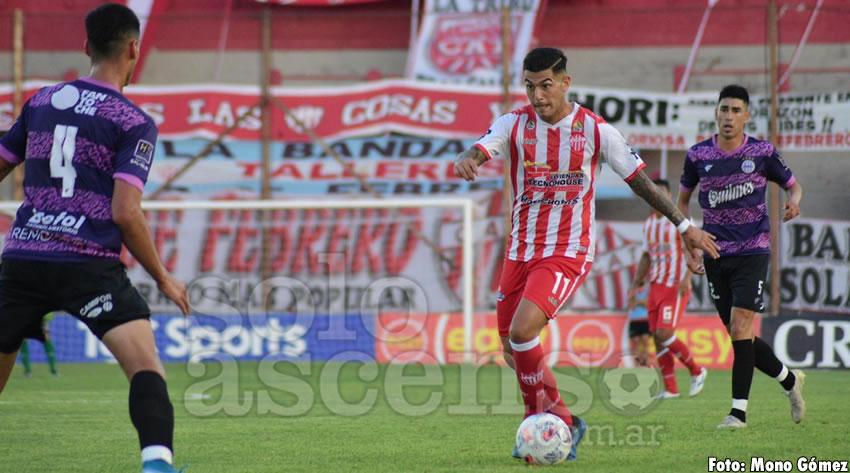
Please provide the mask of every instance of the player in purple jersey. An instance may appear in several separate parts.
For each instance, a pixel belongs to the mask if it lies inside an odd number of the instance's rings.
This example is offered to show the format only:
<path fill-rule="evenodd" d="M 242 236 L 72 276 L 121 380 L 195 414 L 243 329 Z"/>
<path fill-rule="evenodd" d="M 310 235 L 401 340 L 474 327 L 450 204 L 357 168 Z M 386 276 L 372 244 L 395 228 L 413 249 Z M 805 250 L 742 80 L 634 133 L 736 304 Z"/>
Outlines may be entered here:
<path fill-rule="evenodd" d="M 23 337 L 40 325 L 43 314 L 62 309 L 82 321 L 111 351 L 130 381 L 129 406 L 131 420 L 139 434 L 144 473 L 176 472 L 171 465 L 174 417 L 164 377 L 166 373 L 157 355 L 150 320 L 150 309 L 130 282 L 119 258 L 122 242 L 157 282 L 159 290 L 188 315 L 189 307 L 185 285 L 170 276 L 159 259 L 141 207 L 142 190 L 150 168 L 157 131 L 152 119 L 122 95 L 139 56 L 139 20 L 128 7 L 108 3 L 92 10 L 86 18 L 86 52 L 91 58 L 91 76 L 39 90 L 23 107 L 20 117 L 0 143 L 0 179 L 5 178 L 19 163 L 25 163 L 24 201 L 7 236 L 0 271 L 0 392 L 5 387 Z"/>
<path fill-rule="evenodd" d="M 764 309 L 762 295 L 769 260 L 770 226 L 765 203 L 767 181 L 774 181 L 787 191 L 783 222 L 799 216 L 799 204 L 802 197 L 802 188 L 772 144 L 746 135 L 742 129 L 750 118 L 748 91 L 734 84 L 721 89 L 716 115 L 719 132 L 712 138 L 690 148 L 685 159 L 678 201 L 679 210 L 688 216 L 690 199 L 695 187 L 700 186 L 699 202 L 703 212 L 704 228 L 716 236 L 721 256 L 717 260 L 706 259 L 704 265 L 711 296 L 721 318 L 731 336 L 734 356 L 732 379 L 732 410 L 717 428 L 746 428 L 746 411 L 754 367 L 775 378 L 781 383 L 790 402 L 792 419 L 796 424 L 802 420 L 806 408 L 802 393 L 805 376 L 800 370 L 789 371 L 778 359 L 769 345 L 753 333 L 754 314 Z M 688 265 L 702 272 L 693 261 Z"/>

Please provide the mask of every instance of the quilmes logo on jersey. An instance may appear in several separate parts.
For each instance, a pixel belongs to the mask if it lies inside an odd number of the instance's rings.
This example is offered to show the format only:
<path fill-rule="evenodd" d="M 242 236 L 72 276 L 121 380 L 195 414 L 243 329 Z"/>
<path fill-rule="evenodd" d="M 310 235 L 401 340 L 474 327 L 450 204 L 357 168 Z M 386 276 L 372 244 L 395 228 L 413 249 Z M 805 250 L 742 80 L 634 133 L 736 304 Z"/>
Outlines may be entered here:
<path fill-rule="evenodd" d="M 745 182 L 747 183 L 735 184 L 730 184 L 720 190 L 715 190 L 709 191 L 708 196 L 709 203 L 711 208 L 715 208 L 719 204 L 731 201 L 753 194 L 755 187 L 752 182 Z"/>
<path fill-rule="evenodd" d="M 105 312 L 110 312 L 113 308 L 112 296 L 109 292 L 96 297 L 88 302 L 80 311 L 80 315 L 87 318 L 95 318 Z"/>
<path fill-rule="evenodd" d="M 60 232 L 72 234 L 77 234 L 86 219 L 85 215 L 77 217 L 69 214 L 65 210 L 57 214 L 41 211 L 34 208 L 33 214 L 27 221 L 26 226 L 37 229 L 53 232 Z"/>

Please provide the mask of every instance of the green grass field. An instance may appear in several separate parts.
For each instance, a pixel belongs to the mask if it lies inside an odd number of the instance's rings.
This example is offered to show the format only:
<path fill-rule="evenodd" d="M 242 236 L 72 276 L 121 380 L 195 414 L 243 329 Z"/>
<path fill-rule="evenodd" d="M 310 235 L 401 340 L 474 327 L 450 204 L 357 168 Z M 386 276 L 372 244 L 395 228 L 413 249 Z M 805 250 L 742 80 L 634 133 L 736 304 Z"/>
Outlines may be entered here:
<path fill-rule="evenodd" d="M 169 387 L 176 414 L 176 464 L 189 464 L 188 473 L 313 471 L 402 472 L 456 471 L 481 472 L 525 471 L 530 468 L 509 457 L 522 409 L 513 372 L 496 366 L 392 367 L 369 364 L 211 364 L 203 365 L 168 365 Z M 757 371 L 750 398 L 748 430 L 716 432 L 715 427 L 729 410 L 730 372 L 711 371 L 704 392 L 694 399 L 666 400 L 641 411 L 624 414 L 601 400 L 600 371 L 582 372 L 564 368 L 559 375 L 565 398 L 591 427 L 579 451 L 579 460 L 555 467 L 584 472 L 707 472 L 707 456 L 748 461 L 753 456 L 796 461 L 801 455 L 822 460 L 850 460 L 850 409 L 850 371 L 809 371 L 804 393 L 810 410 L 804 422 L 797 426 L 790 421 L 788 403 L 777 383 Z M 128 384 L 115 364 L 60 364 L 61 377 L 49 377 L 45 365 L 35 365 L 36 376 L 25 379 L 19 365 L 0 399 L 0 472 L 139 472 L 137 435 L 130 424 L 126 399 Z M 687 371 L 678 371 L 680 390 L 687 392 Z"/>

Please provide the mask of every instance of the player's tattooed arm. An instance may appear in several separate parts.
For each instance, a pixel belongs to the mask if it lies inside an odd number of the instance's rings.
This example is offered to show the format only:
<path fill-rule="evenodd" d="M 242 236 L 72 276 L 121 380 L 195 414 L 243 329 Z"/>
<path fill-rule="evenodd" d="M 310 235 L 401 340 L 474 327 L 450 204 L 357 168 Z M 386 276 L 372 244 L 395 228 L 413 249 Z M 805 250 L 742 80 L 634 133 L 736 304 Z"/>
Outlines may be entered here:
<path fill-rule="evenodd" d="M 685 220 L 684 215 L 668 197 L 654 185 L 641 169 L 635 177 L 628 182 L 633 192 L 645 200 L 648 204 L 661 213 L 677 226 Z M 701 256 L 700 251 L 704 251 L 713 258 L 719 257 L 719 248 L 715 242 L 715 237 L 691 224 L 682 234 L 683 240 L 688 250 L 691 254 L 691 260 L 698 260 Z"/>
<path fill-rule="evenodd" d="M 477 147 L 472 147 L 458 155 L 455 164 L 454 169 L 456 177 L 462 178 L 467 181 L 474 181 L 478 174 L 478 167 L 485 163 L 487 160 L 487 156 Z"/>
<path fill-rule="evenodd" d="M 628 182 L 632 190 L 652 207 L 660 212 L 676 225 L 682 222 L 686 218 L 674 204 L 648 177 L 642 169 L 635 177 Z"/>

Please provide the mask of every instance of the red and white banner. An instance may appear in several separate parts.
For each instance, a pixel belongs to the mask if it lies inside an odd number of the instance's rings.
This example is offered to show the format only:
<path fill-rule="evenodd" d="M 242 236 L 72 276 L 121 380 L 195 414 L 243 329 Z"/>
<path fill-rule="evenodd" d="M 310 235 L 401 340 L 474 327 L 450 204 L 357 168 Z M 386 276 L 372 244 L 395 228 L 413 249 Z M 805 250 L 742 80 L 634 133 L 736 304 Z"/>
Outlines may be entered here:
<path fill-rule="evenodd" d="M 424 15 L 418 36 L 410 47 L 411 53 L 408 58 L 408 77 L 414 79 L 456 83 L 497 86 L 502 84 L 503 68 L 503 15 L 500 2 L 483 2 L 475 0 L 454 0 L 450 2 L 439 0 L 425 0 Z M 521 78 L 522 60 L 529 49 L 539 6 L 539 0 L 528 0 L 521 2 L 510 2 L 509 29 L 510 84 L 519 85 Z"/>
<path fill-rule="evenodd" d="M 451 138 L 478 138 L 502 112 L 502 99 L 498 88 L 434 84 L 400 80 L 388 80 L 345 87 L 323 88 L 275 88 L 272 93 L 287 105 L 302 122 L 327 140 L 356 136 L 367 136 L 393 132 L 421 136 Z M 684 94 L 680 95 L 621 90 L 572 87 L 567 97 L 584 105 L 618 128 L 630 144 L 637 148 L 683 150 L 713 134 L 716 93 Z M 212 85 L 163 87 L 130 87 L 125 91 L 132 100 L 153 117 L 159 127 L 161 138 L 173 139 L 195 137 L 215 138 L 259 102 L 258 88 Z M 850 92 L 826 92 L 810 94 L 780 94 L 778 141 L 781 149 L 791 151 L 850 150 Z M 310 141 L 307 133 L 277 108 L 271 107 L 272 140 L 298 142 Z M 746 126 L 747 134 L 766 139 L 769 102 L 764 97 L 753 96 L 750 110 L 754 118 Z M 230 135 L 229 139 L 258 140 L 261 127 L 259 110 L 255 109 Z M 13 124 L 12 85 L 0 85 L 0 131 Z M 49 82 L 26 82 L 24 93 L 27 98 Z M 516 107 L 527 103 L 527 97 L 516 88 L 512 94 Z"/>
<path fill-rule="evenodd" d="M 331 6 L 348 5 L 362 3 L 373 3 L 385 1 L 386 0 L 255 0 L 260 3 L 267 3 L 275 5 L 294 6 Z"/>
<path fill-rule="evenodd" d="M 464 361 L 464 349 L 465 332 L 461 314 L 455 313 L 437 314 L 382 314 L 376 322 L 376 358 L 378 362 L 410 363 L 415 362 L 460 363 Z M 626 316 L 618 314 L 561 314 L 544 328 L 540 337 L 548 364 L 596 367 L 613 367 L 629 365 L 623 354 L 628 352 L 628 322 Z M 688 345 L 697 363 L 712 369 L 731 369 L 733 360 L 731 341 L 718 316 L 686 314 L 680 322 L 675 334 Z M 495 313 L 475 315 L 472 338 L 473 360 L 480 364 L 493 363 L 504 364 Z M 759 335 L 761 318 L 754 319 L 754 332 Z"/>

